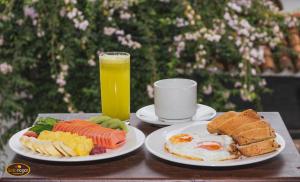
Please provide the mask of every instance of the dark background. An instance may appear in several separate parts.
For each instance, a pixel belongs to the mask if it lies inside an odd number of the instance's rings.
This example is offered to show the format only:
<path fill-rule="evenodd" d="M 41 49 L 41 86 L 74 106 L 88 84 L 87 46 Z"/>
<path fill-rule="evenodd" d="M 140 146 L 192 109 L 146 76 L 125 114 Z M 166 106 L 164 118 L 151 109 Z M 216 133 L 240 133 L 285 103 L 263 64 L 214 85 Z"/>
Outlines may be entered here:
<path fill-rule="evenodd" d="M 278 111 L 281 115 L 291 134 L 293 138 L 300 138 L 300 77 L 293 77 L 277 76 L 272 77 L 266 77 L 267 82 L 269 88 L 273 90 L 271 94 L 266 94 L 262 96 L 262 103 L 264 111 Z"/>

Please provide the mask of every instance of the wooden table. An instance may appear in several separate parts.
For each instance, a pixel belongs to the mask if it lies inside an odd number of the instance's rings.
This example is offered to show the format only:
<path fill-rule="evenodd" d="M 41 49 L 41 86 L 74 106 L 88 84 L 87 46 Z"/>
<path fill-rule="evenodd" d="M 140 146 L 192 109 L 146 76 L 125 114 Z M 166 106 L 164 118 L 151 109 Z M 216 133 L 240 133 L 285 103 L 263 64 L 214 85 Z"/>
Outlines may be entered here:
<path fill-rule="evenodd" d="M 291 138 L 278 112 L 263 112 L 262 115 L 269 120 L 278 133 L 282 135 L 286 142 L 286 148 L 280 155 L 272 159 L 260 163 L 243 166 L 226 168 L 218 168 L 196 167 L 178 164 L 159 159 L 151 154 L 143 147 L 132 153 L 119 157 L 102 161 L 98 161 L 81 163 L 57 163 L 34 160 L 17 155 L 16 154 L 12 161 L 6 161 L 9 163 L 19 162 L 27 164 L 31 167 L 31 173 L 26 176 L 20 177 L 11 176 L 10 174 L 4 173 L 2 180 L 7 181 L 76 181 L 74 180 L 85 181 L 112 180 L 113 181 L 121 180 L 130 181 L 165 180 L 174 181 L 207 181 L 211 180 L 228 181 L 241 181 L 245 180 L 258 181 L 300 181 L 300 159 L 299 154 L 295 147 Z M 158 129 L 158 127 L 143 123 L 132 114 L 130 123 L 141 130 L 147 135 L 153 131 Z M 65 119 L 69 119 L 75 117 L 88 117 L 94 114 L 53 114 L 49 116 Z"/>

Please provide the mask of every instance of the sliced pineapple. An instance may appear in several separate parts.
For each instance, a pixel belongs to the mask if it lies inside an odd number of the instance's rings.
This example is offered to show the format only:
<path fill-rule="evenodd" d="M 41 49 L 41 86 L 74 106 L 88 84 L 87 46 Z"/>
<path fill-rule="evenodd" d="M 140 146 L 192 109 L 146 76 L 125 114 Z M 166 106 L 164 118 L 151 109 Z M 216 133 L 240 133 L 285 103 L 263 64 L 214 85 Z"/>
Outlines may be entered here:
<path fill-rule="evenodd" d="M 82 156 L 89 155 L 89 154 L 93 147 L 93 144 L 92 139 L 88 138 L 84 136 L 80 136 L 76 134 L 73 134 L 69 132 L 65 132 L 57 131 L 56 132 L 50 131 L 45 131 L 41 132 L 38 138 L 40 140 L 54 141 L 58 141 L 63 142 L 55 145 L 55 146 L 59 151 L 65 155 L 66 154 L 69 156 Z"/>
<path fill-rule="evenodd" d="M 62 142 L 57 141 L 53 141 L 52 143 L 53 145 L 57 150 L 58 151 L 64 156 L 67 157 L 71 157 L 71 155 L 70 155 L 63 150 L 63 148 L 62 148 L 60 143 Z"/>
<path fill-rule="evenodd" d="M 62 142 L 59 143 L 59 144 L 62 149 L 63 151 L 64 149 L 64 152 L 68 154 L 68 155 L 72 157 L 77 156 L 77 153 L 71 148 L 66 145 Z"/>
<path fill-rule="evenodd" d="M 93 147 L 93 143 L 92 140 L 84 136 L 79 136 L 76 134 L 72 134 L 68 132 L 63 132 L 59 131 L 55 132 L 49 131 L 44 131 L 42 132 L 41 132 L 38 138 L 23 136 L 20 138 L 20 142 L 27 148 L 35 152 L 45 155 L 50 156 L 61 157 L 66 156 L 64 157 L 84 156 L 89 154 Z"/>
<path fill-rule="evenodd" d="M 58 151 L 56 149 L 51 141 L 43 141 L 44 148 L 50 156 L 61 157 L 62 157 L 62 154 Z"/>

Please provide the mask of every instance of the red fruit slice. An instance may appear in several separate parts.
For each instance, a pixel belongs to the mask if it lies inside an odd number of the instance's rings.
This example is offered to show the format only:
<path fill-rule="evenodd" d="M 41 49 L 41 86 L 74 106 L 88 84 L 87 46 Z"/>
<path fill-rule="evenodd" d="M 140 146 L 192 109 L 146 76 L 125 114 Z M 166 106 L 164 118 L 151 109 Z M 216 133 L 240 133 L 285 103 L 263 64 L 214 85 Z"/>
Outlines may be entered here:
<path fill-rule="evenodd" d="M 23 134 L 25 136 L 37 138 L 38 136 L 36 132 L 32 131 L 27 131 L 27 132 Z"/>

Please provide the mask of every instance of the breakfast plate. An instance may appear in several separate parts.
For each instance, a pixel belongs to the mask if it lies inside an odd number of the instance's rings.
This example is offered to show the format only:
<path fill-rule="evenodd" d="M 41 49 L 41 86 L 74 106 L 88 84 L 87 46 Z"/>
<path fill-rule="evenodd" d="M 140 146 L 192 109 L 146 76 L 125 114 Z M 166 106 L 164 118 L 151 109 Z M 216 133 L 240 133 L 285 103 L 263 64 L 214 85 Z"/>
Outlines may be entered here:
<path fill-rule="evenodd" d="M 155 113 L 155 110 L 154 105 L 149 105 L 144 107 L 140 109 L 136 112 L 136 116 L 142 121 L 150 124 L 159 125 L 164 125 L 166 126 L 176 124 L 180 122 L 183 123 L 191 123 L 197 121 L 204 121 L 209 120 L 215 117 L 216 115 L 216 110 L 206 105 L 201 104 L 197 104 L 197 109 L 196 113 L 192 119 L 193 120 L 187 121 L 178 121 L 180 120 L 172 121 L 173 120 L 163 121 L 159 120 Z"/>
<path fill-rule="evenodd" d="M 120 147 L 112 150 L 107 150 L 107 152 L 105 153 L 94 155 L 81 156 L 71 157 L 62 157 L 46 156 L 32 151 L 24 147 L 20 141 L 20 137 L 24 135 L 23 134 L 27 132 L 29 128 L 20 131 L 15 134 L 10 138 L 9 143 L 10 148 L 15 152 L 20 155 L 31 158 L 41 160 L 47 161 L 64 162 L 79 162 L 90 161 L 107 159 L 123 155 L 133 151 L 137 149 L 144 144 L 145 136 L 143 132 L 136 128 L 131 126 L 128 126 L 128 131 L 126 135 L 126 143 Z"/>
<path fill-rule="evenodd" d="M 172 162 L 189 165 L 196 166 L 220 167 L 225 167 L 245 165 L 260 162 L 274 157 L 278 155 L 282 152 L 285 147 L 285 142 L 282 136 L 276 133 L 276 142 L 281 146 L 276 151 L 269 153 L 257 156 L 249 157 L 242 156 L 237 159 L 233 159 L 220 161 L 205 160 L 205 161 L 189 159 L 177 156 L 166 151 L 165 146 L 166 142 L 172 135 L 176 135 L 182 133 L 197 133 L 204 136 L 210 133 L 206 130 L 208 121 L 200 122 L 187 123 L 183 123 L 170 126 L 159 129 L 148 135 L 145 141 L 145 145 L 148 151 L 154 155 L 158 157 Z"/>

